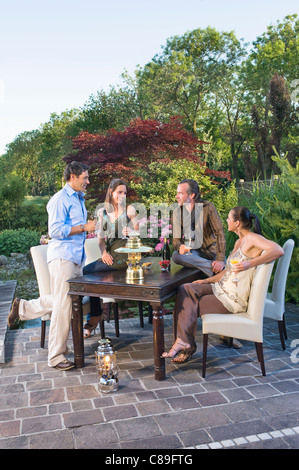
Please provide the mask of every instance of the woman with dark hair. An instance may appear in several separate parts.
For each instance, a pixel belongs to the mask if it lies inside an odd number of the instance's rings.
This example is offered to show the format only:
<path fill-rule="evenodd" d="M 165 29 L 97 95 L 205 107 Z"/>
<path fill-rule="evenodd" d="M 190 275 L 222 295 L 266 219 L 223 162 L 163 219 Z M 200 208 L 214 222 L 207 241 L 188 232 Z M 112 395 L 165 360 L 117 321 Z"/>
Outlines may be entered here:
<path fill-rule="evenodd" d="M 126 208 L 126 198 L 128 187 L 126 182 L 121 179 L 113 179 L 109 184 L 105 199 L 103 206 L 98 210 L 96 227 L 99 243 L 99 247 L 102 254 L 102 257 L 96 261 L 91 263 L 84 267 L 83 274 L 88 274 L 126 268 L 127 255 L 118 253 L 115 250 L 126 245 L 126 238 L 131 230 L 138 230 L 137 215 L 134 208 L 130 205 Z M 100 298 L 94 297 L 90 297 L 91 311 L 87 317 L 87 321 L 84 327 L 84 338 L 88 338 L 95 329 L 98 324 L 100 316 L 102 312 L 101 307 Z"/>
<path fill-rule="evenodd" d="M 228 230 L 236 233 L 238 237 L 233 249 L 227 260 L 225 269 L 216 275 L 202 280 L 180 286 L 177 296 L 174 313 L 177 319 L 177 339 L 169 352 L 163 353 L 162 357 L 172 358 L 173 362 L 180 363 L 186 362 L 196 350 L 195 336 L 197 327 L 197 318 L 207 313 L 221 313 L 226 314 L 242 312 L 246 311 L 254 271 L 256 266 L 271 262 L 284 254 L 283 249 L 275 242 L 265 239 L 261 234 L 259 219 L 245 207 L 240 206 L 232 209 L 227 217 Z"/>

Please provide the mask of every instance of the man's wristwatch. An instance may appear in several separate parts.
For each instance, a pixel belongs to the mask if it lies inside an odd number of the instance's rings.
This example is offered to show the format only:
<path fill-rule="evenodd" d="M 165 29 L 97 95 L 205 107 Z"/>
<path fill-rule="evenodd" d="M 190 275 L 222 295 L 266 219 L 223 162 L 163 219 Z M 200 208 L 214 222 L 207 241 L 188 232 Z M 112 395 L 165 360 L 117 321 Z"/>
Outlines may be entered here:
<path fill-rule="evenodd" d="M 82 230 L 82 232 L 85 232 L 85 226 L 84 225 L 80 225 L 80 226 Z"/>

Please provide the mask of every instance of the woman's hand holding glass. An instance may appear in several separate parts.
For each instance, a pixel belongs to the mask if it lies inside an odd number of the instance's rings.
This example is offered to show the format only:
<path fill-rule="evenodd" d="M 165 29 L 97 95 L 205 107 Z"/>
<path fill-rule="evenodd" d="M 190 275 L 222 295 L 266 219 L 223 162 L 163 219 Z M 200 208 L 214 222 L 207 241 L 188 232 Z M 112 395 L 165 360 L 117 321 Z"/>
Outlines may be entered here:
<path fill-rule="evenodd" d="M 238 260 L 233 263 L 232 264 L 232 260 L 230 260 L 230 261 L 233 266 L 233 267 L 232 271 L 236 273 L 236 272 L 240 272 L 251 268 L 251 262 L 249 261 L 242 261 Z"/>
<path fill-rule="evenodd" d="M 184 242 L 185 247 L 187 248 L 187 252 L 184 254 L 189 255 L 191 254 L 192 243 L 192 239 L 190 238 L 186 238 Z"/>
<path fill-rule="evenodd" d="M 235 273 L 235 272 L 234 268 L 236 264 L 238 264 L 240 260 L 237 258 L 232 258 L 231 257 L 230 262 L 232 266 L 232 272 Z M 233 283 L 238 283 L 239 281 L 238 277 L 234 277 L 232 280 Z"/>

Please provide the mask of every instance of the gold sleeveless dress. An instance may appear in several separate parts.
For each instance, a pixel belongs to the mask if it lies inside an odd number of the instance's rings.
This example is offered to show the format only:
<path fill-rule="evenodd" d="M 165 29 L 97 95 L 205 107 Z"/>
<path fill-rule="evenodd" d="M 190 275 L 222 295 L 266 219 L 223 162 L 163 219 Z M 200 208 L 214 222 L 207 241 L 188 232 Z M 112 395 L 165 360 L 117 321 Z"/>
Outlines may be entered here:
<path fill-rule="evenodd" d="M 240 246 L 233 254 L 231 253 L 227 259 L 226 266 L 227 271 L 220 281 L 212 285 L 213 293 L 231 313 L 237 313 L 244 312 L 247 310 L 248 300 L 250 292 L 252 280 L 255 269 L 255 267 L 250 268 L 247 270 L 236 273 L 232 272 L 233 266 L 230 261 L 232 259 L 238 259 L 240 262 L 252 259 L 243 254 Z"/>

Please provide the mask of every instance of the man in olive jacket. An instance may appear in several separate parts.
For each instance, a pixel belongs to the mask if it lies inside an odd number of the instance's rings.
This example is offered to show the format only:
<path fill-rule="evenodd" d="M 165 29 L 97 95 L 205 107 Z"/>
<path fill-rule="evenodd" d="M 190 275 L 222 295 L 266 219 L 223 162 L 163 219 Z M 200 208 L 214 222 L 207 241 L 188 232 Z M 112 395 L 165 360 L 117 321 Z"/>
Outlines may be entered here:
<path fill-rule="evenodd" d="M 172 219 L 173 229 L 173 246 L 175 250 L 173 254 L 172 259 L 175 263 L 189 267 L 196 267 L 209 277 L 216 273 L 220 272 L 224 267 L 225 261 L 225 248 L 226 248 L 224 231 L 221 219 L 215 207 L 211 202 L 201 199 L 198 184 L 195 180 L 189 179 L 184 179 L 178 185 L 176 198 L 178 202 L 178 207 L 174 210 Z M 191 250 L 186 244 L 186 238 L 191 238 Z"/>

